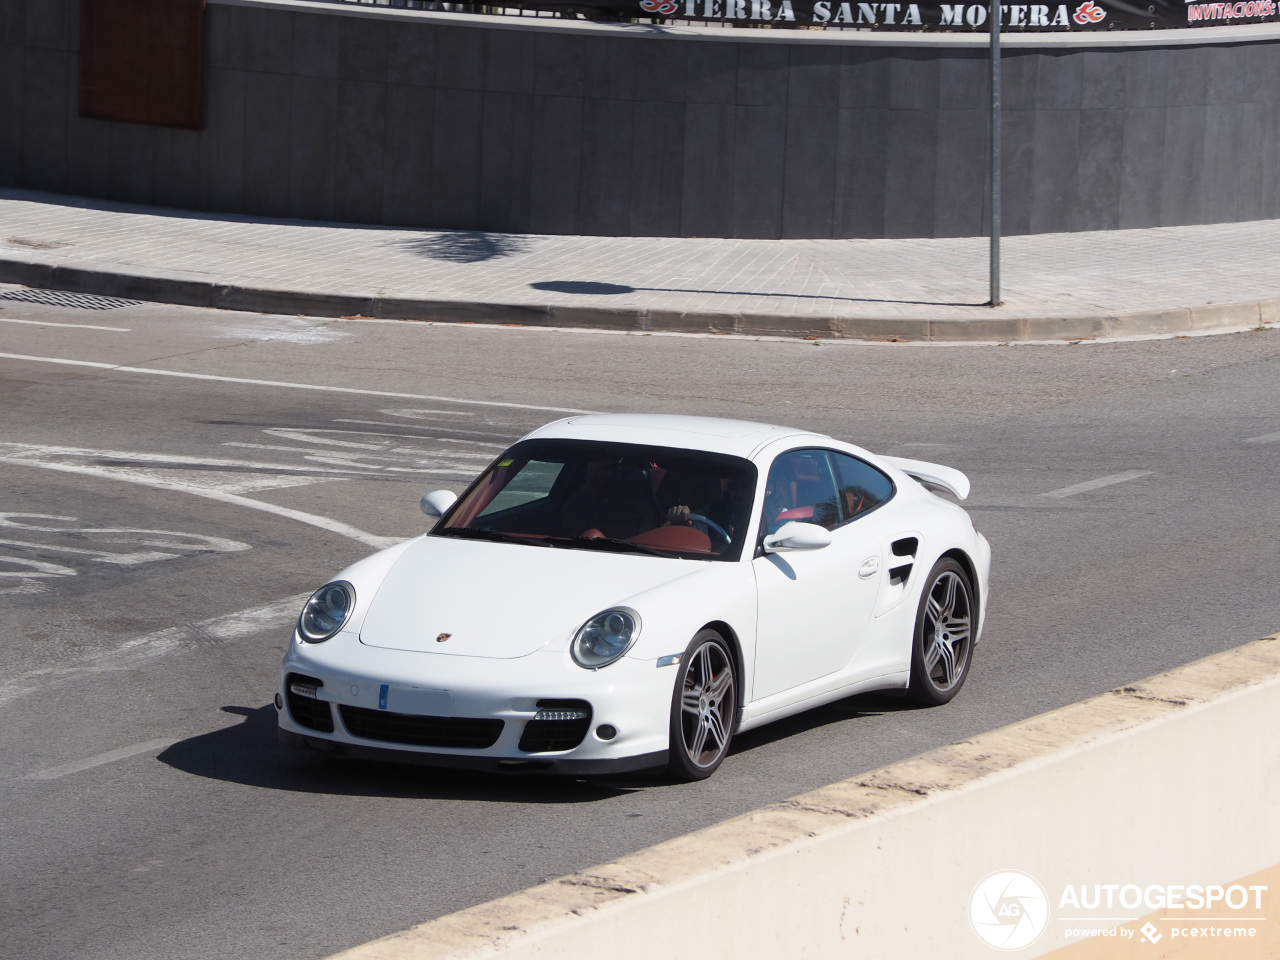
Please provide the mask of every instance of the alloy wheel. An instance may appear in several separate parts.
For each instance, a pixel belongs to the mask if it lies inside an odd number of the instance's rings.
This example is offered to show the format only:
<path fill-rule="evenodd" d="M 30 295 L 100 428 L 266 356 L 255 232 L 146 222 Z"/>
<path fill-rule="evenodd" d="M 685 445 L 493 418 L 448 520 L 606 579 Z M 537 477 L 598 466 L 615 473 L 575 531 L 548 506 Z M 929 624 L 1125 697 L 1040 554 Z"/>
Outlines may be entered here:
<path fill-rule="evenodd" d="M 699 768 L 710 768 L 716 766 L 727 751 L 735 717 L 736 699 L 732 660 L 725 649 L 714 640 L 700 645 L 693 654 L 685 672 L 681 701 L 681 724 L 684 748 L 691 763 Z"/>
<path fill-rule="evenodd" d="M 968 587 L 958 574 L 948 570 L 939 575 L 930 590 L 925 604 L 923 630 L 923 665 L 931 681 L 941 693 L 949 691 L 961 681 L 967 666 L 972 624 L 972 614 Z"/>

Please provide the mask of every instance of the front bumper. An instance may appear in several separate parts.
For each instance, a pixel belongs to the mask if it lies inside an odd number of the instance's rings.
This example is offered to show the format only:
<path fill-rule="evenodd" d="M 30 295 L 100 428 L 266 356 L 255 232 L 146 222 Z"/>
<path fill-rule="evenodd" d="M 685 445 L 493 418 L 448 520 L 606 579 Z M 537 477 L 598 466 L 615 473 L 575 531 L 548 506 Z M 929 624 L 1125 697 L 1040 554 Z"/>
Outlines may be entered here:
<path fill-rule="evenodd" d="M 618 773 L 663 765 L 667 756 L 671 697 L 678 670 L 627 657 L 596 672 L 576 666 L 566 651 L 540 651 L 524 657 L 505 660 L 391 650 L 363 645 L 353 632 L 343 632 L 321 644 L 292 643 L 282 665 L 279 690 L 283 704 L 278 716 L 281 740 L 287 744 L 310 747 L 331 754 L 437 766 L 510 772 Z M 502 722 L 502 729 L 490 747 L 420 746 L 354 735 L 344 720 L 343 707 L 380 712 L 380 688 L 387 683 L 449 692 L 452 718 Z M 530 752 L 519 747 L 527 723 L 535 718 L 540 700 L 584 700 L 591 706 L 591 721 L 581 742 L 570 750 Z M 322 682 L 306 715 L 290 709 L 289 675 L 313 678 Z M 598 732 L 601 726 L 611 726 L 617 733 L 607 741 Z M 325 708 L 333 730 L 316 729 L 327 725 Z"/>
<path fill-rule="evenodd" d="M 548 773 L 586 776 L 627 773 L 666 766 L 668 756 L 667 750 L 624 757 L 593 759 L 575 759 L 562 754 L 530 754 L 521 759 L 503 758 L 461 753 L 444 753 L 425 750 L 368 746 L 364 744 L 351 744 L 309 734 L 305 736 L 286 730 L 283 726 L 277 731 L 281 742 L 291 747 L 314 750 L 329 756 L 445 768 L 510 774 L 533 773 Z"/>

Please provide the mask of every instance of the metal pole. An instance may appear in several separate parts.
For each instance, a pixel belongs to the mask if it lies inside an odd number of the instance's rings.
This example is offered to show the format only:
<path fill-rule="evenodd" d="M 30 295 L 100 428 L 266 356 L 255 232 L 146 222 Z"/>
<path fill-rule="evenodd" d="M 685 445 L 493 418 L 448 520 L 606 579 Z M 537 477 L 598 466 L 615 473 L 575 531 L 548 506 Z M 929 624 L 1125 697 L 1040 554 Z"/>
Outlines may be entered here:
<path fill-rule="evenodd" d="M 989 305 L 993 307 L 1001 305 L 1000 286 L 1001 183 L 1001 50 L 1000 46 L 1001 8 L 1000 0 L 990 0 L 989 22 L 990 40 L 990 211 L 990 251 L 989 255 L 990 273 L 990 296 Z"/>

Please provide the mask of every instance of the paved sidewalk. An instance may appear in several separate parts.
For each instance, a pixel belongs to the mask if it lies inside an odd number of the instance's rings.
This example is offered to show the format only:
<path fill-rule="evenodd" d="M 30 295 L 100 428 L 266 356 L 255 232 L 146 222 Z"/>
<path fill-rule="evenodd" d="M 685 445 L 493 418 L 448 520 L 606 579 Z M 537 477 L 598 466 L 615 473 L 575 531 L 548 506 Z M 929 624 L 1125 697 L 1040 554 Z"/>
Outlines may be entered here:
<path fill-rule="evenodd" d="M 1004 307 L 986 307 L 987 241 L 981 238 L 937 240 L 749 240 L 565 237 L 390 229 L 196 214 L 0 189 L 0 282 L 177 303 L 324 316 L 360 315 L 397 318 L 799 336 L 971 340 L 1067 339 L 1178 331 L 1270 322 L 1280 316 L 1280 277 L 1271 267 L 1270 252 L 1280 247 L 1280 221 L 1006 238 L 1004 242 Z"/>

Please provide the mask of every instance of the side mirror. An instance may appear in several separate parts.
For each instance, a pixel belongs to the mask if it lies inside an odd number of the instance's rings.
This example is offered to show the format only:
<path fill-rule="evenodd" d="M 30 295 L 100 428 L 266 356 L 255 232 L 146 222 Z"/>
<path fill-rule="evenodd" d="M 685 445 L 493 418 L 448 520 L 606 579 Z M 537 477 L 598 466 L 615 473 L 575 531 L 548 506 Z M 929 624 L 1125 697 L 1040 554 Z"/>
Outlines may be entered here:
<path fill-rule="evenodd" d="M 775 533 L 764 538 L 763 545 L 764 552 L 769 553 L 796 550 L 810 550 L 823 548 L 831 544 L 831 533 L 820 525 L 798 521 L 791 521 L 786 523 Z"/>
<path fill-rule="evenodd" d="M 450 491 L 444 490 L 435 490 L 422 497 L 420 504 L 422 511 L 428 516 L 434 519 L 438 519 L 457 501 L 457 495 Z"/>

